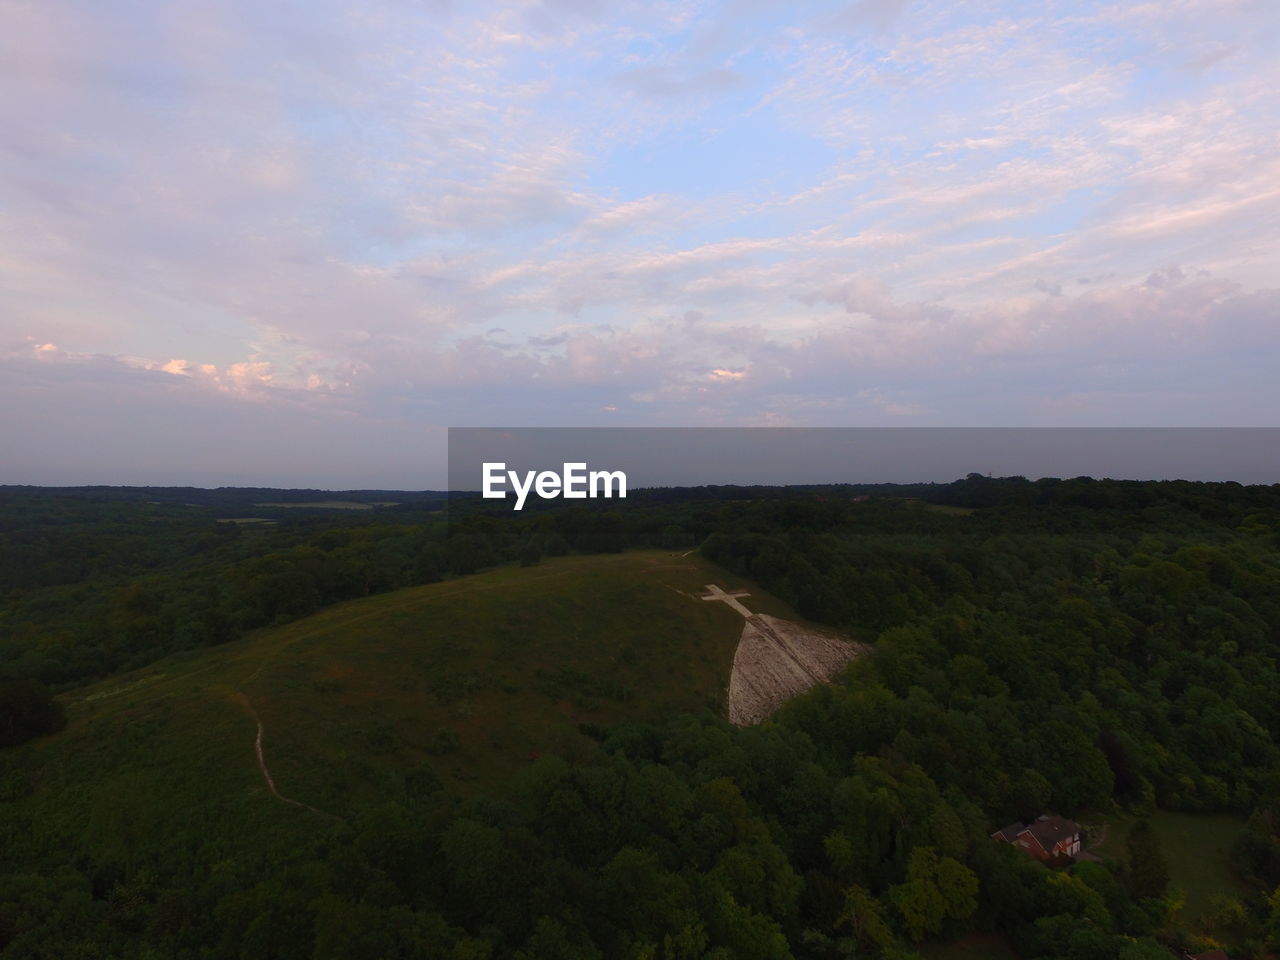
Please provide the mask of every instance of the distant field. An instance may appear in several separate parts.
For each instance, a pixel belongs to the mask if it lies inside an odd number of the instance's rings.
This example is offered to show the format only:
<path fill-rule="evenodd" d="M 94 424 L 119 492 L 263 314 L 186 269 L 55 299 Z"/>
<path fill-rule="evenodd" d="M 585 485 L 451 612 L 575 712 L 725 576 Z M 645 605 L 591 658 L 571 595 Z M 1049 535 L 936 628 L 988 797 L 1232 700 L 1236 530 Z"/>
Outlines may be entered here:
<path fill-rule="evenodd" d="M 371 502 L 326 500 L 324 501 L 292 502 L 274 502 L 254 503 L 256 507 L 290 508 L 327 509 L 346 510 L 367 510 L 379 507 L 396 506 L 399 502 Z"/>
<path fill-rule="evenodd" d="M 542 753 L 573 755 L 599 748 L 577 725 L 725 710 L 725 693 L 742 619 L 727 607 L 695 599 L 707 583 L 751 590 L 751 610 L 794 619 L 786 605 L 700 558 L 655 551 L 559 558 L 529 568 L 503 567 L 483 574 L 346 602 L 290 625 L 262 631 L 226 645 L 171 656 L 150 667 L 68 693 L 68 730 L 8 751 L 9 766 L 34 789 L 8 809 L 41 825 L 27 842 L 63 849 L 91 842 L 104 831 L 120 830 L 137 843 L 172 841 L 189 831 L 192 811 L 230 838 L 261 830 L 315 830 L 315 821 L 268 795 L 254 754 L 255 722 L 239 697 L 245 697 L 264 723 L 264 755 L 281 794 L 347 818 L 385 797 L 401 797 L 408 777 L 435 776 L 463 792 L 482 792 L 524 771 Z M 130 822 L 148 825 L 144 838 L 127 832 Z"/>
<path fill-rule="evenodd" d="M 219 519 L 215 522 L 222 523 L 227 523 L 244 525 L 255 524 L 276 524 L 278 521 L 268 518 L 245 517 L 243 518 L 225 518 Z"/>
<path fill-rule="evenodd" d="M 1181 813 L 1158 811 L 1149 818 L 1169 865 L 1172 885 L 1185 891 L 1187 898 L 1185 909 L 1189 918 L 1199 918 L 1208 908 L 1214 895 L 1238 895 L 1250 890 L 1234 873 L 1228 859 L 1230 849 L 1245 827 L 1243 821 L 1226 815 Z M 1092 851 L 1102 857 L 1124 857 L 1125 840 L 1136 819 L 1132 817 L 1110 818 L 1107 840 Z"/>

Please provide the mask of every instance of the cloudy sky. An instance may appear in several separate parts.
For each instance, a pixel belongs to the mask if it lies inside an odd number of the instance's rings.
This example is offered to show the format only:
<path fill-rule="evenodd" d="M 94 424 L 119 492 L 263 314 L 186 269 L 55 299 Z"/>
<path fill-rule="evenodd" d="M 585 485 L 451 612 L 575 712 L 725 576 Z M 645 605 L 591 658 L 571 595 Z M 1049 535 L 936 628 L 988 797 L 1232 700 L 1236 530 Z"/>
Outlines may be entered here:
<path fill-rule="evenodd" d="M 497 4 L 435 0 L 192 1 L 0 0 L 0 482 L 425 487 L 441 483 L 446 425 L 1134 425 L 1277 425 L 1280 358 L 1280 5 L 1268 0 L 966 0 L 864 0 L 810 4 L 545 0 Z"/>

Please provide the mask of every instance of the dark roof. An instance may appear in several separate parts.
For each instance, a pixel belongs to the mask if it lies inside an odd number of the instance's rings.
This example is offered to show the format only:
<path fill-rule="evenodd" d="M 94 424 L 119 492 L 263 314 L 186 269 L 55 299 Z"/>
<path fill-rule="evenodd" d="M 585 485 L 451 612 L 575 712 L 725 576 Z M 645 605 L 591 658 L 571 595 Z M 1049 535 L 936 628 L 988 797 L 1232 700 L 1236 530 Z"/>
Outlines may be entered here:
<path fill-rule="evenodd" d="M 1079 831 L 1079 826 L 1075 822 L 1056 816 L 1043 816 L 1027 826 L 1027 830 L 1047 852 L 1051 852 L 1055 845 L 1076 835 Z"/>
<path fill-rule="evenodd" d="M 1019 821 L 1013 823 L 994 832 L 991 836 L 1001 838 L 1007 842 L 1011 842 L 1025 829 L 1022 823 Z"/>

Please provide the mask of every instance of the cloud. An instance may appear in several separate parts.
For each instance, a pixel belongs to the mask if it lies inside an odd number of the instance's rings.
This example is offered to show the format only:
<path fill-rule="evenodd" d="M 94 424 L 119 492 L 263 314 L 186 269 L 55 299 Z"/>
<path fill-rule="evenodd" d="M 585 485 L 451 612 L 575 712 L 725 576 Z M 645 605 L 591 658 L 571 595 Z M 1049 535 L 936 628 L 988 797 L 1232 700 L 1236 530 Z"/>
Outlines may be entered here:
<path fill-rule="evenodd" d="M 911 0 L 859 0 L 849 6 L 834 18 L 835 23 L 846 28 L 869 28 L 882 31 L 893 25 L 909 6 Z"/>
<path fill-rule="evenodd" d="M 186 470 L 215 470 L 201 431 L 221 422 L 220 431 L 279 450 L 255 469 L 253 482 L 271 482 L 288 468 L 283 451 L 295 451 L 307 469 L 319 469 L 325 457 L 303 444 L 319 443 L 327 423 L 339 449 L 352 449 L 354 423 L 377 434 L 357 447 L 407 441 L 413 423 L 505 422 L 519 425 L 580 421 L 590 409 L 627 424 L 700 423 L 895 424 L 905 420 L 951 423 L 1092 423 L 1121 407 L 1151 424 L 1209 423 L 1232 403 L 1254 403 L 1252 422 L 1276 400 L 1273 372 L 1261 359 L 1275 354 L 1280 291 L 1242 293 L 1234 285 L 1184 266 L 1157 271 L 1155 283 L 1093 285 L 1077 296 L 1012 297 L 971 312 L 930 313 L 930 306 L 898 300 L 884 283 L 857 277 L 813 301 L 818 314 L 785 336 L 707 315 L 691 325 L 682 318 L 656 319 L 621 329 L 593 327 L 567 332 L 537 355 L 474 337 L 432 349 L 387 344 L 345 371 L 346 380 L 250 358 L 227 364 L 68 353 L 45 343 L 16 344 L 1 360 L 0 405 L 11 413 L 33 407 L 22 398 L 57 396 L 48 422 L 57 435 L 71 440 L 131 417 L 134 425 L 113 479 L 138 477 L 132 469 L 177 478 Z M 16 415 L 6 415 L 0 426 L 23 442 L 11 444 L 7 479 L 40 477 L 40 444 Z M 334 461 L 327 476 L 355 478 Z M 156 449 L 143 445 L 139 431 L 153 432 Z M 425 449 L 417 462 L 430 472 L 433 457 Z M 513 414 L 509 397 L 520 396 L 522 409 Z M 220 440 L 216 448 L 234 459 L 230 446 Z M 71 461 L 61 454 L 53 460 L 70 470 Z M 82 427 L 73 416 L 91 409 Z"/>
<path fill-rule="evenodd" d="M 927 412 L 925 408 L 919 405 L 904 402 L 886 397 L 882 391 L 877 388 L 870 388 L 857 391 L 855 397 L 860 400 L 865 400 L 884 413 L 892 417 L 917 417 Z"/>
<path fill-rule="evenodd" d="M 617 83 L 651 96 L 660 97 L 687 96 L 691 94 L 714 94 L 730 90 L 742 83 L 742 79 L 738 73 L 727 67 L 705 69 L 692 74 L 682 74 L 668 68 L 657 66 L 634 67 L 617 76 Z"/>
<path fill-rule="evenodd" d="M 901 303 L 892 298 L 887 284 L 880 278 L 860 275 L 847 279 L 827 288 L 802 295 L 800 299 L 809 304 L 819 300 L 842 305 L 847 313 L 864 315 L 873 320 L 901 325 L 922 324 L 942 324 L 950 319 L 954 311 L 944 306 L 925 303 Z"/>
<path fill-rule="evenodd" d="M 150 404 L 262 440 L 255 417 L 331 424 L 353 449 L 376 451 L 346 426 L 458 422 L 572 423 L 598 414 L 618 423 L 901 422 L 903 417 L 1193 419 L 1213 410 L 1235 423 L 1280 407 L 1259 362 L 1275 349 L 1276 249 L 1280 249 L 1280 70 L 1265 40 L 1280 26 L 1280 7 L 1253 3 L 1105 4 L 1071 12 L 998 0 L 985 6 L 877 0 L 797 8 L 754 2 L 640 6 L 578 0 L 516 6 L 318 1 L 297 17 L 242 0 L 177 6 L 147 1 L 110 14 L 85 0 L 12 6 L 0 42 L 0 337 L 6 348 L 5 402 L 31 410 L 59 390 L 49 446 L 77 439 L 71 403 L 94 404 L 100 424 L 137 455 L 134 421 L 187 448 L 138 410 Z M 127 467 L 104 443 L 91 456 Z M 104 426 L 118 390 L 117 427 Z"/>
<path fill-rule="evenodd" d="M 1235 45 L 1219 43 L 1211 46 L 1196 57 L 1184 64 L 1184 69 L 1194 73 L 1201 73 L 1213 67 L 1236 53 L 1237 49 Z"/>

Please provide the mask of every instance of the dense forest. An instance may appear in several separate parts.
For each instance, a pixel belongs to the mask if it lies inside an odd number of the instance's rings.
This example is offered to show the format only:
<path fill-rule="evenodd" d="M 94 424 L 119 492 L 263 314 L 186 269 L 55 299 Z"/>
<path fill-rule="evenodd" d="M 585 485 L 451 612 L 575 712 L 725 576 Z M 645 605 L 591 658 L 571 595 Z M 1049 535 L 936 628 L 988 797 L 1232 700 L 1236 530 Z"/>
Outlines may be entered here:
<path fill-rule="evenodd" d="M 738 730 L 712 714 L 583 729 L 588 748 L 540 758 L 496 793 L 459 797 L 425 763 L 383 783 L 387 802 L 317 826 L 309 839 L 242 851 L 206 817 L 195 817 L 184 843 L 134 838 L 68 852 L 39 824 L 4 815 L 5 804 L 28 793 L 35 773 L 0 755 L 0 957 L 391 958 L 906 958 L 973 934 L 994 934 L 1014 956 L 1050 960 L 1161 960 L 1222 945 L 1238 960 L 1280 949 L 1280 486 L 969 477 L 955 483 L 905 488 L 718 488 L 640 492 L 621 506 L 498 511 L 483 503 L 371 492 L 362 502 L 397 502 L 358 512 L 283 506 L 277 490 L 217 497 L 12 489 L 0 492 L 0 746 L 62 728 L 56 693 L 185 650 L 209 647 L 348 599 L 571 552 L 596 553 L 639 547 L 690 550 L 755 581 L 811 618 L 873 645 L 835 684 L 811 691 L 762 726 Z M 1242 824 L 1229 856 L 1237 884 L 1215 898 L 1212 918 L 1189 924 L 1152 820 L 1166 813 L 1227 817 Z M 989 837 L 998 826 L 1051 811 L 1075 818 L 1121 815 L 1135 822 L 1118 855 L 1045 865 Z"/>

